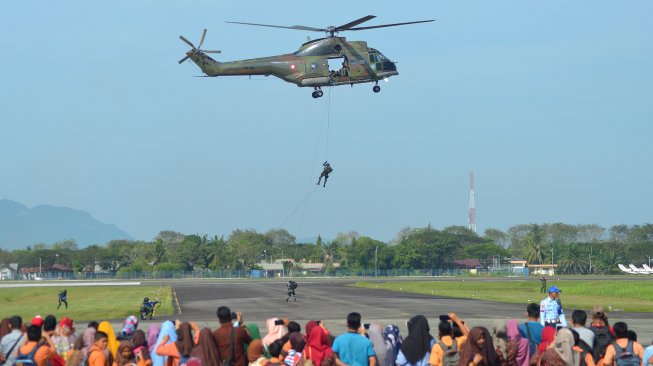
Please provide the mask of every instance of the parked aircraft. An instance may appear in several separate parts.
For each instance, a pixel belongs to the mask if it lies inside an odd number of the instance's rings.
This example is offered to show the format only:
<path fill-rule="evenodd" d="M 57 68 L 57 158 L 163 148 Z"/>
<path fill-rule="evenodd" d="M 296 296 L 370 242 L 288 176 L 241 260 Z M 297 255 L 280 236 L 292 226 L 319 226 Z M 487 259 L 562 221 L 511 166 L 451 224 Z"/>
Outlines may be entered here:
<path fill-rule="evenodd" d="M 636 274 L 632 269 L 628 268 L 621 264 L 618 264 L 619 269 L 624 272 L 630 274 Z"/>
<path fill-rule="evenodd" d="M 648 266 L 647 264 L 644 264 L 642 265 L 645 270 L 646 270 L 651 274 L 653 274 L 653 269 Z"/>
<path fill-rule="evenodd" d="M 632 264 L 630 264 L 629 267 L 637 274 L 649 274 L 652 273 L 642 268 L 639 268 Z"/>

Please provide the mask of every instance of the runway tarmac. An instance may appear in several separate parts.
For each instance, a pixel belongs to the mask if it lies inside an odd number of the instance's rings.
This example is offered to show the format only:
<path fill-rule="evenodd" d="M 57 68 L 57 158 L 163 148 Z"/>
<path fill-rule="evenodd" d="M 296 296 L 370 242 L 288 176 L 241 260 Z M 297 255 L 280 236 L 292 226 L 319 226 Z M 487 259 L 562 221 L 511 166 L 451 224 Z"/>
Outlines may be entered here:
<path fill-rule="evenodd" d="M 467 299 L 453 299 L 444 297 L 396 292 L 379 289 L 366 289 L 350 287 L 356 281 L 352 279 L 298 279 L 297 300 L 286 302 L 286 280 L 234 280 L 230 281 L 192 280 L 156 282 L 152 284 L 171 285 L 175 293 L 181 313 L 167 318 L 178 318 L 188 321 L 197 321 L 200 325 L 215 328 L 217 324 L 216 309 L 223 304 L 243 313 L 245 322 L 257 324 L 265 335 L 265 319 L 272 317 L 288 318 L 297 321 L 303 326 L 310 320 L 323 320 L 334 334 L 340 334 L 346 330 L 345 320 L 348 313 L 354 311 L 361 313 L 364 322 L 376 322 L 384 325 L 392 323 L 399 326 L 403 335 L 407 334 L 405 323 L 412 315 L 423 314 L 428 318 L 433 335 L 437 333 L 438 315 L 454 311 L 471 326 L 491 326 L 493 320 L 513 318 L 524 320 L 526 304 L 510 304 Z M 641 343 L 645 345 L 651 344 L 653 337 L 653 313 L 635 313 L 613 312 L 610 316 L 610 322 L 624 321 L 637 332 Z M 570 324 L 573 309 L 564 309 Z"/>

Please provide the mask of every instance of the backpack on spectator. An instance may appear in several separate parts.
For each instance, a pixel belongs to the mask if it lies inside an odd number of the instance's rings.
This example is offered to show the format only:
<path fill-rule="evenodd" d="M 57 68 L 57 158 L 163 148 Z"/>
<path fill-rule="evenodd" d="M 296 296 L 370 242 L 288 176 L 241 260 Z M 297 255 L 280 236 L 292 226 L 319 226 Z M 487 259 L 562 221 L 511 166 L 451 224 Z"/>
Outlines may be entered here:
<path fill-rule="evenodd" d="M 443 351 L 443 359 L 442 366 L 458 366 L 460 357 L 457 346 L 457 340 L 454 338 L 451 346 L 447 346 L 440 340 L 437 341 L 437 343 Z"/>
<path fill-rule="evenodd" d="M 586 356 L 588 353 L 592 355 L 593 358 L 593 350 L 591 346 L 587 344 L 584 340 L 580 340 L 578 346 L 583 350 L 580 354 L 580 362 L 579 366 L 586 366 Z"/>
<path fill-rule="evenodd" d="M 595 339 L 592 352 L 595 363 L 602 359 L 605 355 L 606 349 L 608 345 L 612 343 L 614 339 L 608 327 L 609 326 L 605 326 L 595 327 L 593 326 L 589 328 L 595 333 Z"/>
<path fill-rule="evenodd" d="M 36 366 L 36 363 L 34 359 L 36 353 L 40 347 L 40 345 L 36 345 L 29 353 L 25 354 L 24 354 L 18 349 L 16 358 L 14 361 L 13 366 Z"/>
<path fill-rule="evenodd" d="M 629 340 L 625 349 L 620 346 L 615 342 L 613 344 L 616 353 L 615 358 L 615 362 L 616 366 L 638 366 L 642 363 L 638 356 L 634 352 L 633 345 L 633 341 Z"/>

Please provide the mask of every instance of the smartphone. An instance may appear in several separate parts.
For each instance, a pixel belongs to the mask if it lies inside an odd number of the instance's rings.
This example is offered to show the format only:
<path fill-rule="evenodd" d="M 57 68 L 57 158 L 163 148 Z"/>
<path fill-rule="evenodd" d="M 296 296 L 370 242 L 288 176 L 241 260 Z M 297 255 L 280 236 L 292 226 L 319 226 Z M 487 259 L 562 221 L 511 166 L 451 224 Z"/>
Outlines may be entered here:
<path fill-rule="evenodd" d="M 450 321 L 450 317 L 447 315 L 440 315 L 439 318 L 441 322 L 446 322 Z"/>
<path fill-rule="evenodd" d="M 284 321 L 280 319 L 279 320 L 275 320 L 275 323 L 273 324 L 278 325 L 283 325 L 284 323 Z"/>
<path fill-rule="evenodd" d="M 364 329 L 368 330 L 370 326 L 370 323 L 364 323 Z"/>

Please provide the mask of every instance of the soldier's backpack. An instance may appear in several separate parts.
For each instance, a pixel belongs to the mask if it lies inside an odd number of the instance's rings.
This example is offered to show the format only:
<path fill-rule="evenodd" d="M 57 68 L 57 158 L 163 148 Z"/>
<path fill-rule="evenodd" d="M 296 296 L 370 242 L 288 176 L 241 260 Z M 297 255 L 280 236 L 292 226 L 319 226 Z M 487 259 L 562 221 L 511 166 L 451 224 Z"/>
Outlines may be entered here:
<path fill-rule="evenodd" d="M 592 326 L 590 328 L 595 334 L 595 339 L 592 352 L 595 363 L 596 363 L 604 357 L 608 345 L 612 343 L 614 339 L 607 325 L 598 327 Z"/>
<path fill-rule="evenodd" d="M 297 282 L 293 281 L 290 281 L 290 288 L 293 289 L 297 289 L 298 285 Z"/>
<path fill-rule="evenodd" d="M 24 354 L 18 349 L 16 358 L 14 361 L 12 366 L 36 366 L 36 363 L 34 359 L 36 353 L 41 346 L 37 344 L 29 353 L 25 354 Z"/>
<path fill-rule="evenodd" d="M 451 346 L 447 346 L 439 339 L 437 343 L 443 351 L 443 359 L 442 366 L 458 366 L 460 357 L 457 346 L 457 340 L 454 338 Z"/>
<path fill-rule="evenodd" d="M 634 353 L 633 345 L 633 341 L 629 340 L 625 349 L 618 345 L 615 341 L 613 345 L 615 349 L 615 362 L 616 366 L 638 366 L 642 363 L 637 354 Z"/>

